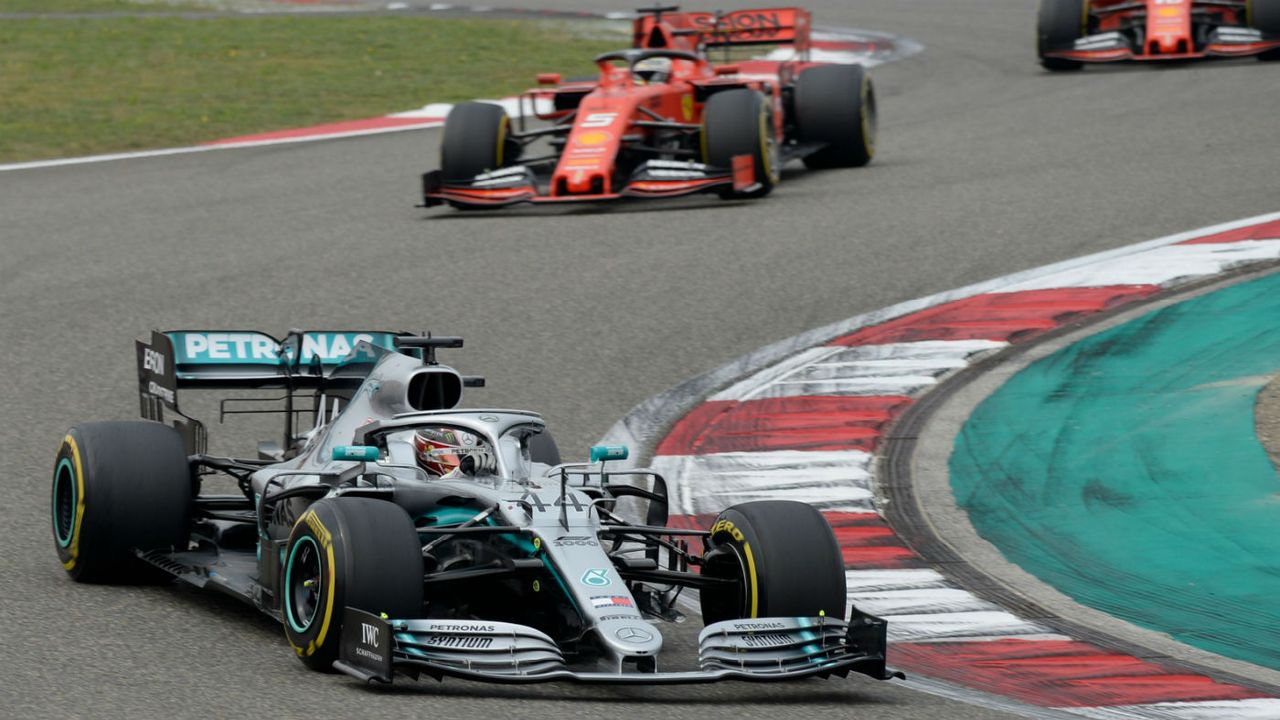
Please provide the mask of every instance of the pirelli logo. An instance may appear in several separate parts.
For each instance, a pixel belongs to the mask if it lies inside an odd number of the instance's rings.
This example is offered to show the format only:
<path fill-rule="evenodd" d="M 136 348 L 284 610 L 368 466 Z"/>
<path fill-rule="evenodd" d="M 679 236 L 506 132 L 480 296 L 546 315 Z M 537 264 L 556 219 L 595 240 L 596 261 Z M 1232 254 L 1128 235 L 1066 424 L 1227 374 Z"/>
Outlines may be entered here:
<path fill-rule="evenodd" d="M 331 534 L 315 514 L 314 512 L 308 511 L 303 515 L 302 519 L 317 538 L 322 546 L 327 546 L 331 544 Z"/>

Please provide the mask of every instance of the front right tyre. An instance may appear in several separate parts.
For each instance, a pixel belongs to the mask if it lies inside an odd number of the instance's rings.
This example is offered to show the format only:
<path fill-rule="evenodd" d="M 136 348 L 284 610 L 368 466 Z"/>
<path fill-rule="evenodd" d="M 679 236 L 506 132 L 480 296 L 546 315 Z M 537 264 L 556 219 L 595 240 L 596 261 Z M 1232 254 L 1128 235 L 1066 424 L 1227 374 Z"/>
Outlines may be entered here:
<path fill-rule="evenodd" d="M 441 144 L 441 173 L 445 181 L 468 181 L 481 174 L 513 164 L 518 158 L 520 146 L 510 135 L 510 118 L 502 107 L 490 103 L 464 102 L 453 107 L 446 118 Z"/>
<path fill-rule="evenodd" d="M 326 498 L 313 503 L 293 526 L 285 552 L 279 584 L 281 614 L 287 639 L 301 661 L 312 670 L 329 671 L 338 656 L 344 611 L 347 606 L 389 618 L 417 618 L 423 610 L 423 578 L 422 545 L 407 511 L 386 499 L 352 498 Z"/>

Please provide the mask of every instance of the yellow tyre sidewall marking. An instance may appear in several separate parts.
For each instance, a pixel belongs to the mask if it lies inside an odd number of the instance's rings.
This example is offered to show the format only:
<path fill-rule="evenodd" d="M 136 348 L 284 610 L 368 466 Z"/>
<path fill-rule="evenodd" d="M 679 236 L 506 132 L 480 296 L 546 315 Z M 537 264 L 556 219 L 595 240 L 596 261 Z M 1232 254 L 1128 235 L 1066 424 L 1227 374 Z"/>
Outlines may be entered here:
<path fill-rule="evenodd" d="M 285 634 L 296 653 L 300 656 L 311 656 L 324 642 L 331 622 L 335 591 L 336 566 L 331 532 L 327 529 L 313 511 L 309 510 L 299 519 L 298 523 L 305 523 L 325 551 L 327 560 L 326 581 L 326 595 L 324 613 L 320 629 L 315 638 L 311 640 L 305 649 L 294 644 L 292 638 Z"/>
<path fill-rule="evenodd" d="M 743 549 L 746 556 L 749 573 L 751 593 L 751 604 L 750 617 L 754 618 L 758 617 L 758 601 L 759 597 L 758 588 L 757 573 L 752 551 L 749 543 L 743 542 Z"/>
<path fill-rule="evenodd" d="M 870 84 L 869 77 L 864 75 L 860 92 L 861 96 L 860 111 L 862 126 L 862 134 L 864 142 L 864 148 L 868 157 L 873 157 L 875 152 L 875 142 L 873 133 L 870 127 L 870 114 L 867 107 L 867 101 L 870 95 Z"/>
<path fill-rule="evenodd" d="M 497 142 L 495 158 L 496 158 L 496 167 L 493 169 L 502 168 L 504 159 L 504 146 L 509 127 L 509 116 L 503 115 L 497 135 Z"/>
<path fill-rule="evenodd" d="M 760 115 L 760 129 L 761 163 L 764 175 L 771 184 L 774 180 L 772 174 L 772 160 L 768 145 L 769 134 L 768 119 L 768 108 L 762 100 Z M 765 179 L 760 177 L 759 182 L 763 183 Z"/>
<path fill-rule="evenodd" d="M 733 540 L 739 543 L 746 558 L 750 591 L 750 618 L 758 617 L 759 605 L 758 576 L 753 554 L 750 544 L 743 533 L 732 521 L 725 519 L 720 519 L 712 525 L 710 531 L 713 539 L 720 532 L 728 533 Z"/>
<path fill-rule="evenodd" d="M 69 556 L 68 560 L 63 563 L 64 570 L 70 571 L 75 568 L 78 558 L 78 548 L 85 509 L 85 494 L 83 469 L 81 457 L 76 440 L 69 434 L 64 437 L 64 443 L 70 447 L 75 471 L 77 492 L 76 509 L 76 521 L 73 529 L 70 543 L 67 549 Z"/>

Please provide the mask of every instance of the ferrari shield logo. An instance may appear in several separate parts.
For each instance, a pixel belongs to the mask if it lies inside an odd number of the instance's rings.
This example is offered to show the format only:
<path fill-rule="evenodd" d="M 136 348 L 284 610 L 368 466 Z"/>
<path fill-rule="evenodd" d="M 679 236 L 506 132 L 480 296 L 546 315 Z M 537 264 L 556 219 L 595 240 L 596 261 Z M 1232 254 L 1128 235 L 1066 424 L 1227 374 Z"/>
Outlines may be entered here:
<path fill-rule="evenodd" d="M 681 104 L 684 121 L 688 122 L 693 119 L 694 104 L 692 95 L 684 95 L 682 98 Z"/>

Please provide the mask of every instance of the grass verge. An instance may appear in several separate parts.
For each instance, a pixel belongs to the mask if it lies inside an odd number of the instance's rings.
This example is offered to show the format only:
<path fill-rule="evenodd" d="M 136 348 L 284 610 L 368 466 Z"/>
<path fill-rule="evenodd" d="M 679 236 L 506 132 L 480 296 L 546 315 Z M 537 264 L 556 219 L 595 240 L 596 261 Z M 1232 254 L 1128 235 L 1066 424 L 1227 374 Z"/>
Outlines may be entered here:
<path fill-rule="evenodd" d="M 590 72 L 592 55 L 627 43 L 600 39 L 599 28 L 539 22 L 445 19 L 409 16 L 319 17 L 225 17 L 198 19 L 172 17 L 52 18 L 11 20 L 0 23 L 0 162 L 6 162 L 192 144 L 223 137 L 380 115 L 438 102 L 507 95 L 532 86 L 536 72 L 562 72 L 568 75 Z"/>

